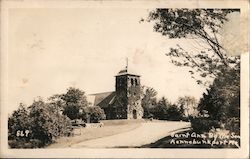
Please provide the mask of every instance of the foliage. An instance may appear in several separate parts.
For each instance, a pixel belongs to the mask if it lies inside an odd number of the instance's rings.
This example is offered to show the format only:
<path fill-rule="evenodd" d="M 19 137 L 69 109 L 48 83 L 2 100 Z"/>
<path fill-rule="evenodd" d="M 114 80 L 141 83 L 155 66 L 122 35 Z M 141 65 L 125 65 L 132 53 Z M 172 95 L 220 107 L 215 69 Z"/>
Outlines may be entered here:
<path fill-rule="evenodd" d="M 62 99 L 62 95 L 60 94 L 54 94 L 56 95 L 52 95 L 52 96 L 48 98 L 49 105 L 48 103 L 48 110 L 54 113 L 59 113 L 63 112 L 63 111 L 66 106 L 66 102 Z"/>
<path fill-rule="evenodd" d="M 239 135 L 240 133 L 240 118 L 232 117 L 233 118 L 228 118 L 225 125 L 225 129 L 230 130 L 231 132 L 235 132 L 234 133 Z"/>
<path fill-rule="evenodd" d="M 79 115 L 80 107 L 78 104 L 72 103 L 68 103 L 66 107 L 64 109 L 63 114 L 66 115 L 67 115 L 67 118 L 68 116 L 71 120 L 75 119 L 78 119 L 80 114 Z"/>
<path fill-rule="evenodd" d="M 144 110 L 144 118 L 151 118 L 151 117 L 162 120 L 182 120 L 184 115 L 184 105 L 180 105 L 184 103 L 172 104 L 164 97 L 162 97 L 158 102 L 156 96 L 157 95 L 157 91 L 153 88 L 144 86 L 145 90 L 141 91 L 143 92 L 142 101 L 142 106 Z M 193 102 L 193 98 L 189 97 L 186 98 Z M 180 101 L 183 101 L 184 98 L 180 98 Z"/>
<path fill-rule="evenodd" d="M 151 108 L 150 111 L 151 112 L 152 112 L 154 118 L 162 120 L 167 120 L 168 115 L 167 111 L 170 104 L 168 100 L 166 98 L 162 97 L 157 103 L 156 107 Z"/>
<path fill-rule="evenodd" d="M 52 112 L 48 110 L 48 104 L 44 102 L 41 99 L 37 101 L 34 101 L 32 105 L 29 108 L 30 112 L 31 128 L 31 138 L 40 140 L 41 141 L 45 144 L 51 143 L 53 139 L 58 138 L 56 137 L 62 136 L 66 134 L 68 130 L 68 127 L 70 127 L 70 123 L 69 119 L 64 116 L 60 115 L 62 114 Z"/>
<path fill-rule="evenodd" d="M 171 62 L 177 66 L 182 66 L 189 67 L 192 78 L 196 79 L 198 84 L 207 84 L 202 80 L 206 77 L 216 78 L 221 71 L 224 66 L 231 66 L 239 63 L 239 57 L 228 57 L 225 50 L 219 41 L 220 37 L 220 33 L 219 32 L 225 22 L 228 21 L 227 15 L 233 12 L 239 12 L 239 10 L 233 9 L 157 9 L 150 12 L 147 21 L 155 21 L 154 30 L 160 33 L 164 36 L 171 38 L 185 38 L 190 40 L 194 40 L 198 45 L 201 51 L 197 52 L 189 52 L 179 45 L 175 48 L 170 48 L 170 51 L 166 55 L 171 58 Z"/>
<path fill-rule="evenodd" d="M 88 107 L 85 107 L 82 112 L 80 116 L 81 116 L 81 117 L 84 121 L 88 122 L 89 119 L 89 122 L 94 123 L 100 122 L 98 121 L 100 120 L 104 120 L 106 117 L 104 110 L 102 109 L 98 106 L 92 106 Z"/>
<path fill-rule="evenodd" d="M 145 91 L 143 91 L 142 103 L 141 103 L 144 110 L 144 116 L 142 117 L 147 118 L 151 116 L 150 108 L 151 109 L 156 106 L 157 103 L 156 98 L 157 93 L 155 89 L 150 87 L 146 87 Z"/>
<path fill-rule="evenodd" d="M 81 90 L 76 88 L 71 87 L 69 88 L 68 88 L 67 92 L 60 97 L 67 103 L 65 104 L 71 103 L 75 103 L 82 106 L 87 106 L 87 100 L 85 94 L 85 92 Z"/>
<path fill-rule="evenodd" d="M 240 116 L 240 68 L 238 64 L 235 68 L 225 68 L 222 72 L 219 77 L 216 78 L 211 86 L 207 89 L 207 93 L 204 93 L 202 98 L 199 103 L 198 107 L 199 113 L 199 117 L 193 119 L 191 122 L 193 129 L 198 132 L 208 132 L 212 127 L 217 128 L 221 128 L 229 130 L 234 133 L 239 134 L 240 130 L 240 124 L 239 120 Z"/>
<path fill-rule="evenodd" d="M 46 104 L 41 100 L 37 100 L 39 101 L 34 101 L 32 105 L 29 107 L 30 113 L 29 118 L 30 116 L 31 126 L 31 138 L 37 139 L 44 142 L 44 144 L 48 143 L 52 141 L 53 133 L 53 119 L 52 119 L 48 110 L 46 110 Z"/>
<path fill-rule="evenodd" d="M 195 130 L 203 131 L 207 131 L 212 127 L 218 127 L 218 126 L 235 131 L 240 124 L 235 124 L 236 121 L 239 121 L 240 111 L 240 56 L 229 56 L 223 47 L 220 42 L 221 37 L 220 32 L 225 22 L 229 21 L 228 15 L 233 12 L 238 12 L 241 10 L 235 9 L 157 9 L 150 12 L 147 21 L 155 21 L 154 30 L 171 39 L 177 39 L 184 38 L 187 40 L 194 40 L 199 46 L 198 51 L 188 51 L 179 45 L 175 48 L 170 48 L 170 51 L 166 55 L 170 57 L 172 63 L 177 66 L 182 67 L 188 67 L 192 78 L 195 78 L 198 84 L 203 84 L 209 87 L 206 93 L 203 94 L 203 98 L 200 100 L 198 108 L 200 115 L 199 117 L 192 120 L 192 125 Z M 209 85 L 209 78 L 214 80 L 212 85 Z M 228 122 L 229 119 L 232 122 Z"/>
<path fill-rule="evenodd" d="M 173 104 L 172 106 L 171 104 L 167 111 L 167 119 L 170 120 L 176 121 L 181 120 L 182 120 L 183 114 L 183 109 L 180 109 L 177 105 Z"/>
<path fill-rule="evenodd" d="M 198 106 L 197 102 L 195 98 L 190 96 L 186 96 L 182 97 L 179 97 L 177 103 L 178 106 L 182 109 L 183 109 L 184 116 L 188 117 L 189 116 L 196 116 L 197 114 L 197 106 Z"/>
<path fill-rule="evenodd" d="M 84 92 L 78 89 L 70 87 L 65 94 L 58 94 L 54 95 L 49 98 L 47 103 L 40 98 L 36 100 L 26 109 L 24 105 L 20 103 L 18 110 L 14 111 L 12 115 L 8 118 L 9 143 L 10 147 L 15 148 L 30 148 L 43 147 L 52 142 L 58 137 L 62 136 L 69 135 L 72 131 L 70 119 L 80 118 L 80 111 L 88 105 L 86 97 Z M 91 117 L 91 121 L 95 122 L 103 119 L 105 115 L 103 110 L 98 108 L 91 108 L 88 110 Z M 16 134 L 20 131 L 27 131 L 30 133 L 26 136 L 19 136 Z"/>
<path fill-rule="evenodd" d="M 31 129 L 30 128 L 30 124 L 29 115 L 27 109 L 26 109 L 24 104 L 20 103 L 19 108 L 13 112 L 13 113 L 8 119 L 8 138 L 10 139 L 14 139 L 16 136 L 17 131 L 19 130 L 23 131 Z"/>
<path fill-rule="evenodd" d="M 88 103 L 85 94 L 86 93 L 80 90 L 75 88 L 71 87 L 67 90 L 67 93 L 61 95 L 61 99 L 65 102 L 65 106 L 63 112 L 63 114 L 67 116 L 71 119 L 75 119 L 79 118 L 79 113 L 80 109 L 82 109 L 87 106 L 88 106 Z"/>
<path fill-rule="evenodd" d="M 71 124 L 68 118 L 60 114 L 50 110 L 49 104 L 45 102 L 41 99 L 33 102 L 31 106 L 28 107 L 28 111 L 23 105 L 20 105 L 19 109 L 12 114 L 9 118 L 8 124 L 9 126 L 9 143 L 10 147 L 15 148 L 32 148 L 43 147 L 48 144 L 54 141 L 54 139 L 60 136 L 66 135 L 70 129 Z M 18 136 L 17 133 L 19 131 L 28 131 L 29 132 L 27 136 Z"/>
<path fill-rule="evenodd" d="M 203 97 L 200 102 L 198 108 L 200 112 L 201 115 L 203 116 L 207 115 L 210 119 L 217 120 L 225 124 L 226 124 L 226 125 L 228 129 L 236 129 L 235 126 L 228 126 L 227 124 L 232 124 L 232 122 L 227 121 L 232 119 L 236 120 L 240 118 L 240 69 L 239 64 L 237 68 L 237 69 L 228 68 L 223 70 L 223 71 L 220 77 L 215 79 L 213 85 L 212 84 L 207 91 L 208 92 L 203 94 Z M 239 126 L 238 129 L 239 131 Z"/>
<path fill-rule="evenodd" d="M 154 118 L 161 120 L 172 120 L 176 121 L 177 120 L 181 120 L 183 116 L 183 110 L 175 104 L 171 104 L 166 98 L 162 97 L 157 103 L 158 104 L 154 107 L 150 108 L 150 112 L 152 113 Z"/>
<path fill-rule="evenodd" d="M 220 126 L 220 122 L 217 120 L 207 118 L 203 117 L 198 117 L 200 118 L 190 118 L 192 119 L 191 122 L 191 126 L 194 132 L 199 133 L 209 132 L 209 130 L 211 130 L 213 128 L 219 128 Z"/>

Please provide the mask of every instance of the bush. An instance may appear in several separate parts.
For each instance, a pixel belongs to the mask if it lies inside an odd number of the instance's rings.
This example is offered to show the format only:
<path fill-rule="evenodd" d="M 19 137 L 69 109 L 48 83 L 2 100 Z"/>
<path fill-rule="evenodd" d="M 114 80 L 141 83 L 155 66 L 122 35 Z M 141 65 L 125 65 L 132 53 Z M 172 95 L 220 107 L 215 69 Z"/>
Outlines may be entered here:
<path fill-rule="evenodd" d="M 151 111 L 153 115 L 154 118 L 156 119 L 163 120 L 167 120 L 167 107 L 165 106 L 158 106 L 160 105 L 156 106 L 156 107 L 151 109 Z"/>
<path fill-rule="evenodd" d="M 207 118 L 202 117 L 198 118 L 191 118 L 191 126 L 194 132 L 195 131 L 197 133 L 202 133 L 207 132 L 214 127 L 215 128 L 219 128 L 220 126 L 220 122 L 218 120 L 214 120 Z"/>
<path fill-rule="evenodd" d="M 10 139 L 11 140 L 16 138 L 16 135 L 17 131 L 24 130 L 29 130 L 30 128 L 30 124 L 29 115 L 27 110 L 23 104 L 22 103 L 18 106 L 20 107 L 12 113 L 11 117 L 8 118 L 8 139 Z"/>
<path fill-rule="evenodd" d="M 177 105 L 169 103 L 165 98 L 163 98 L 157 103 L 156 107 L 151 108 L 150 111 L 153 114 L 154 118 L 161 120 L 166 120 L 177 121 L 182 120 L 183 114 L 183 112 Z"/>
<path fill-rule="evenodd" d="M 215 79 L 213 83 L 209 88 L 206 93 L 204 93 L 202 98 L 199 103 L 198 108 L 201 114 L 204 115 L 202 111 L 206 111 L 208 116 L 212 119 L 221 121 L 226 124 L 228 118 L 239 118 L 240 116 L 240 70 L 239 68 L 237 69 L 225 69 L 221 74 L 221 76 L 219 76 Z"/>
<path fill-rule="evenodd" d="M 63 114 L 70 118 L 71 120 L 79 118 L 79 114 L 80 106 L 78 104 L 72 103 L 68 103 L 66 107 L 64 109 Z"/>
<path fill-rule="evenodd" d="M 199 103 L 198 107 L 200 114 L 201 118 L 195 119 L 192 123 L 193 129 L 199 128 L 203 131 L 208 130 L 213 126 L 220 127 L 223 129 L 231 130 L 230 131 L 235 133 L 239 133 L 240 129 L 239 119 L 240 117 L 240 70 L 239 65 L 236 69 L 230 68 L 223 69 L 220 75 L 216 78 L 211 86 L 207 89 L 207 93 L 204 93 L 202 98 Z M 205 124 L 209 127 L 204 127 Z M 206 116 L 208 118 L 203 118 Z"/>
<path fill-rule="evenodd" d="M 226 129 L 239 135 L 240 133 L 240 119 L 238 118 L 231 118 L 227 119 L 227 121 L 225 125 L 225 127 Z"/>
<path fill-rule="evenodd" d="M 31 106 L 29 106 L 27 110 L 22 103 L 20 106 L 9 118 L 8 121 L 8 134 L 9 146 L 12 148 L 38 148 L 43 147 L 51 143 L 58 137 L 63 136 L 70 136 L 73 129 L 69 118 L 74 119 L 80 118 L 79 115 L 79 110 L 86 107 L 88 104 L 87 99 L 84 92 L 78 89 L 70 87 L 65 94 L 51 96 L 48 103 L 43 102 L 41 98 L 33 102 Z M 101 119 L 105 119 L 105 115 L 103 110 L 98 107 L 89 108 L 90 121 L 97 122 Z M 28 131 L 30 135 L 17 135 L 17 132 L 26 132 Z"/>
<path fill-rule="evenodd" d="M 83 109 L 83 113 L 82 111 L 81 117 L 84 121 L 88 122 L 89 119 L 89 122 L 94 123 L 96 123 L 100 121 L 101 120 L 107 119 L 106 118 L 106 116 L 104 110 L 102 109 L 98 106 L 90 106 L 92 107 L 87 107 Z"/>
<path fill-rule="evenodd" d="M 56 131 L 58 123 L 55 121 L 56 119 L 46 108 L 46 104 L 41 100 L 37 101 L 34 101 L 32 105 L 29 108 L 30 112 L 31 130 L 31 138 L 33 139 L 37 139 L 41 141 L 45 144 L 53 142 L 52 141 L 53 137 L 55 137 L 58 135 Z"/>
<path fill-rule="evenodd" d="M 183 112 L 179 109 L 178 108 L 176 105 L 172 105 L 168 108 L 167 113 L 167 119 L 173 121 L 177 121 L 182 120 Z"/>
<path fill-rule="evenodd" d="M 48 105 L 40 99 L 38 101 L 34 101 L 32 105 L 26 110 L 22 104 L 18 110 L 13 113 L 9 118 L 8 123 L 8 132 L 9 146 L 12 148 L 38 148 L 43 147 L 53 142 L 55 138 L 68 134 L 71 126 L 70 120 L 65 116 L 59 114 L 48 110 Z M 21 130 L 23 134 L 26 130 L 30 133 L 23 135 L 17 135 Z"/>

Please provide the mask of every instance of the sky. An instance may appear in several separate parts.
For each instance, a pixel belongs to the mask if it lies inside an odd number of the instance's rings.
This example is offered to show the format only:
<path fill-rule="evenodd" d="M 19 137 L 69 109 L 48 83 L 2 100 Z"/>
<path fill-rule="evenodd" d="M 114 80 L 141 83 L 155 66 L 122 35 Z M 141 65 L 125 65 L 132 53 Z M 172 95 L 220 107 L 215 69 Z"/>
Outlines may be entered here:
<path fill-rule="evenodd" d="M 17 108 L 20 102 L 29 105 L 38 95 L 45 99 L 54 94 L 65 93 L 67 89 L 72 86 L 80 89 L 89 94 L 112 91 L 115 90 L 115 76 L 120 70 L 125 68 L 127 57 L 129 68 L 141 76 L 141 84 L 152 87 L 158 92 L 158 98 L 164 96 L 172 102 L 176 101 L 178 97 L 186 95 L 193 96 L 199 99 L 205 90 L 205 87 L 197 84 L 190 76 L 187 69 L 174 66 L 166 55 L 170 47 L 174 47 L 177 43 L 189 49 L 193 49 L 195 44 L 187 40 L 173 40 L 153 31 L 153 24 L 145 22 L 139 23 L 140 19 L 148 16 L 149 9 L 139 8 L 91 8 L 71 9 L 13 9 L 9 11 L 8 62 L 8 93 L 9 113 Z"/>

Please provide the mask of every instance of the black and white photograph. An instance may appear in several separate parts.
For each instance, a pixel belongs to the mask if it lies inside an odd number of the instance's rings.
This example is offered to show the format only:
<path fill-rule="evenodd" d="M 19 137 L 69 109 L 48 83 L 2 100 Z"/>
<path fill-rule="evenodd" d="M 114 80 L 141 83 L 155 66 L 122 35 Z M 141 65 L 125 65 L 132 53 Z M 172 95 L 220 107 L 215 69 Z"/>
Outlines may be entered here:
<path fill-rule="evenodd" d="M 106 158 L 121 157 L 125 158 L 136 157 L 130 151 L 139 151 L 139 157 L 150 158 L 170 158 L 180 157 L 182 151 L 188 151 L 188 158 L 192 157 L 193 149 L 196 156 L 209 157 L 210 151 L 223 152 L 245 152 L 240 154 L 242 158 L 249 156 L 249 30 L 247 26 L 249 11 L 241 5 L 249 6 L 248 1 L 242 1 L 237 5 L 219 5 L 214 7 L 202 5 L 194 5 L 196 1 L 185 1 L 187 7 L 179 2 L 167 1 L 156 2 L 132 1 L 62 1 L 33 1 L 27 5 L 22 5 L 22 1 L 16 2 L 0 1 L 2 3 L 1 30 L 1 83 L 1 143 L 7 150 L 1 150 L 0 157 L 34 157 L 35 153 L 29 156 L 30 153 L 43 150 L 45 152 L 68 152 L 67 157 L 89 157 Z M 108 151 L 108 155 L 98 156 L 98 152 Z M 227 154 L 219 154 L 221 158 L 233 157 Z M 164 156 L 158 156 L 157 151 L 165 153 Z M 62 157 L 61 153 L 57 153 L 55 157 Z M 51 157 L 44 154 L 38 157 Z M 77 7 L 74 3 L 82 4 Z M 223 0 L 217 0 L 223 4 Z"/>

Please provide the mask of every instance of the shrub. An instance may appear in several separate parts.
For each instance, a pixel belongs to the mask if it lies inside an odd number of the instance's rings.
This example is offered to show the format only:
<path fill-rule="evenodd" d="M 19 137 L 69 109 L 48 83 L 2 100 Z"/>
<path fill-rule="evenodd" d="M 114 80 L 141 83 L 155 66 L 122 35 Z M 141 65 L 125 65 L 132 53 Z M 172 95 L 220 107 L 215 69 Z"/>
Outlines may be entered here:
<path fill-rule="evenodd" d="M 182 120 L 183 114 L 183 110 L 178 107 L 177 105 L 173 104 L 171 104 L 168 100 L 163 97 L 157 104 L 156 107 L 151 108 L 150 113 L 151 111 L 154 117 L 155 118 L 161 120 L 170 120 L 175 121 Z"/>
<path fill-rule="evenodd" d="M 90 106 L 92 107 L 87 107 L 83 109 L 81 116 L 82 119 L 87 122 L 88 120 L 92 123 L 96 123 L 100 121 L 98 120 L 104 120 L 106 117 L 104 110 L 102 109 L 98 106 Z"/>
<path fill-rule="evenodd" d="M 20 107 L 12 113 L 11 117 L 8 118 L 8 139 L 14 139 L 16 138 L 16 134 L 18 130 L 29 130 L 30 128 L 30 124 L 29 115 L 27 110 L 23 104 L 22 103 L 18 106 Z"/>
<path fill-rule="evenodd" d="M 220 122 L 217 120 L 213 120 L 208 118 L 200 117 L 198 118 L 191 118 L 191 124 L 193 131 L 197 132 L 195 133 L 200 133 L 207 132 L 214 127 L 215 128 L 219 128 L 220 126 Z"/>
<path fill-rule="evenodd" d="M 45 143 L 44 144 L 44 145 L 52 142 L 52 137 L 58 135 L 55 133 L 56 123 L 55 124 L 53 120 L 54 120 L 52 115 L 51 117 L 49 111 L 46 110 L 46 104 L 41 100 L 37 101 L 34 101 L 32 105 L 29 107 L 30 111 L 31 129 L 31 138 L 33 139 L 37 139 Z"/>
<path fill-rule="evenodd" d="M 65 106 L 63 114 L 69 117 L 71 120 L 79 118 L 79 114 L 80 106 L 74 103 L 68 103 L 66 107 Z"/>
<path fill-rule="evenodd" d="M 202 114 L 204 110 L 205 110 L 211 119 L 222 121 L 224 123 L 226 123 L 228 118 L 239 118 L 240 116 L 240 70 L 239 68 L 237 69 L 225 69 L 221 74 L 221 75 L 216 78 L 211 86 L 207 90 L 207 92 L 203 94 L 203 98 L 200 101 L 198 108 L 201 114 Z"/>
<path fill-rule="evenodd" d="M 235 69 L 231 68 L 227 68 L 223 70 L 220 74 L 214 81 L 212 85 L 207 89 L 207 93 L 204 93 L 202 98 L 199 103 L 198 107 L 201 117 L 197 118 L 192 121 L 192 125 L 193 129 L 197 129 L 201 131 L 209 130 L 212 126 L 221 127 L 222 129 L 226 129 L 231 131 L 235 133 L 239 133 L 240 126 L 239 122 L 240 114 L 240 71 L 239 66 Z M 209 127 L 204 127 L 205 124 Z M 206 116 L 208 118 L 203 118 Z"/>
<path fill-rule="evenodd" d="M 169 120 L 176 121 L 181 120 L 183 115 L 183 111 L 182 111 L 179 109 L 178 108 L 176 105 L 172 105 L 168 108 L 167 113 L 167 119 Z"/>
<path fill-rule="evenodd" d="M 226 129 L 239 135 L 240 133 L 240 119 L 238 118 L 231 118 L 227 119 L 227 121 L 225 125 L 225 127 Z"/>
<path fill-rule="evenodd" d="M 71 126 L 70 120 L 65 116 L 59 114 L 48 110 L 48 105 L 40 99 L 38 101 L 34 101 L 32 105 L 26 110 L 23 105 L 9 117 L 8 124 L 8 131 L 9 146 L 12 148 L 38 148 L 43 147 L 53 142 L 55 138 L 68 134 L 71 129 L 69 129 Z M 24 131 L 22 132 L 28 131 L 28 135 L 17 135 L 17 132 Z"/>

